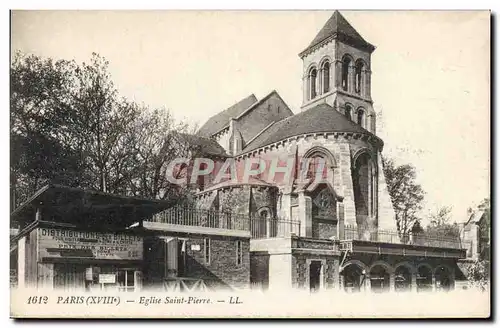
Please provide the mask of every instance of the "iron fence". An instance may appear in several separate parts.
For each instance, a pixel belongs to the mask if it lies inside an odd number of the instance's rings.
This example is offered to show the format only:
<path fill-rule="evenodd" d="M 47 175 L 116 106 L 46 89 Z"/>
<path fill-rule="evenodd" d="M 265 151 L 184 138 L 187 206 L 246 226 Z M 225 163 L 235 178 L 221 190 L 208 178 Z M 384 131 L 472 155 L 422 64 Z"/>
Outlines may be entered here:
<path fill-rule="evenodd" d="M 250 231 L 252 238 L 258 239 L 278 237 L 287 237 L 293 234 L 300 235 L 300 221 L 284 220 L 273 218 L 266 219 L 260 218 L 250 218 L 244 215 L 240 215 L 229 212 L 223 212 L 193 208 L 174 207 L 164 211 L 155 215 L 151 218 L 144 221 L 154 222 L 177 225 L 194 226 L 244 231 Z"/>
<path fill-rule="evenodd" d="M 242 215 L 238 215 L 230 212 L 223 212 L 193 208 L 174 207 L 154 215 L 152 218 L 144 220 L 146 221 L 163 223 L 176 225 L 195 226 L 213 228 L 227 229 L 232 230 L 249 231 L 250 227 L 250 223 L 248 218 Z"/>
<path fill-rule="evenodd" d="M 288 237 L 294 234 L 298 236 L 300 235 L 300 221 L 289 220 L 285 220 L 273 218 L 266 219 L 256 218 L 251 218 L 250 223 L 251 235 L 253 239 L 260 239 L 280 237 Z"/>
<path fill-rule="evenodd" d="M 359 240 L 379 242 L 398 244 L 414 245 L 434 247 L 458 249 L 468 249 L 469 247 L 468 243 L 463 241 L 458 237 L 452 237 L 432 235 L 428 235 L 424 233 L 417 234 L 407 233 L 402 233 L 395 231 L 380 230 L 372 231 L 360 227 L 346 226 L 344 229 L 344 240 Z"/>

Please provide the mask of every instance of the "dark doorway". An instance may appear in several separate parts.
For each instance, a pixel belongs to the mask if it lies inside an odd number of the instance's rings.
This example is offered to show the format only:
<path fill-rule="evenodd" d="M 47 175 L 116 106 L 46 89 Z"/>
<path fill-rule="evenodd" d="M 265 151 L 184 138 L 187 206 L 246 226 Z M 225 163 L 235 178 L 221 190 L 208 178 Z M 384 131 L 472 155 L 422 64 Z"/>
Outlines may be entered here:
<path fill-rule="evenodd" d="M 381 265 L 377 265 L 371 269 L 370 276 L 371 290 L 375 292 L 381 292 L 388 291 L 389 289 L 390 280 L 390 276 L 386 269 L 386 268 Z"/>
<path fill-rule="evenodd" d="M 432 290 L 432 272 L 430 268 L 426 266 L 423 265 L 418 268 L 417 273 L 417 291 L 428 291 Z"/>
<path fill-rule="evenodd" d="M 362 269 L 358 265 L 354 264 L 350 264 L 343 269 L 342 274 L 344 281 L 344 290 L 349 293 L 354 292 L 360 292 L 361 286 L 364 281 L 364 274 Z"/>
<path fill-rule="evenodd" d="M 411 282 L 412 276 L 409 268 L 406 267 L 402 265 L 395 270 L 395 290 L 398 291 L 407 291 L 411 289 Z"/>
<path fill-rule="evenodd" d="M 310 287 L 309 285 L 310 289 L 311 292 L 315 292 L 319 290 L 321 286 L 321 271 L 322 265 L 321 261 L 312 261 L 310 265 L 309 271 L 310 277 L 309 276 Z"/>
<path fill-rule="evenodd" d="M 453 280 L 451 276 L 451 273 L 449 269 L 445 267 L 438 267 L 435 272 L 436 284 L 436 289 L 440 290 L 447 291 L 451 290 L 453 286 Z"/>
<path fill-rule="evenodd" d="M 177 260 L 178 258 L 177 264 L 178 262 L 177 275 L 179 277 L 185 277 L 186 271 L 186 240 L 184 240 L 180 239 L 178 244 L 177 251 Z"/>

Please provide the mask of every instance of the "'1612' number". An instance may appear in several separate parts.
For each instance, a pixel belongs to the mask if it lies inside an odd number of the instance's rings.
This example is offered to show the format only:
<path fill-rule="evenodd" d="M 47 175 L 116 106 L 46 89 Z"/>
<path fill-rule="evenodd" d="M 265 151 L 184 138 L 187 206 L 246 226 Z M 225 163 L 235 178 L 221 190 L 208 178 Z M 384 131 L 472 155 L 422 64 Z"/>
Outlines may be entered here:
<path fill-rule="evenodd" d="M 48 297 L 46 296 L 30 296 L 28 299 L 27 303 L 30 304 L 47 304 L 48 300 Z"/>

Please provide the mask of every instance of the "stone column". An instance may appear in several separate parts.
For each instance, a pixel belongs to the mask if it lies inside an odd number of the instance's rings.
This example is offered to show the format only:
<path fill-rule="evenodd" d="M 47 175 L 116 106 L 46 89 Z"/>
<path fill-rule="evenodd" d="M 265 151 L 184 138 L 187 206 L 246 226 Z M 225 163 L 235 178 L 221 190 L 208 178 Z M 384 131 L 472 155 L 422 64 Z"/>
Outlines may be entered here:
<path fill-rule="evenodd" d="M 364 282 L 364 286 L 360 286 L 360 288 L 364 288 L 365 291 L 371 291 L 371 279 L 369 274 L 368 273 L 365 275 Z"/>
<path fill-rule="evenodd" d="M 279 200 L 278 209 L 278 217 L 283 220 L 291 220 L 291 195 L 289 191 L 284 191 L 281 195 L 281 199 Z"/>
<path fill-rule="evenodd" d="M 338 217 L 337 230 L 337 237 L 340 241 L 341 240 L 345 239 L 345 224 L 344 219 L 345 221 L 344 207 L 343 203 L 337 202 L 337 213 Z"/>
<path fill-rule="evenodd" d="M 348 92 L 353 93 L 355 93 L 355 67 L 354 65 L 350 65 L 349 67 L 348 74 L 348 82 L 349 80 Z"/>
<path fill-rule="evenodd" d="M 364 88 L 364 97 L 370 99 L 371 97 L 371 72 L 370 70 L 366 70 L 364 75 L 365 77 L 365 82 L 363 86 Z"/>
<path fill-rule="evenodd" d="M 334 75 L 334 82 L 333 86 L 338 89 L 341 89 L 342 73 L 342 63 L 340 60 L 336 60 L 334 66 L 335 67 L 334 74 L 331 75 Z"/>
<path fill-rule="evenodd" d="M 311 197 L 305 195 L 305 191 L 300 191 L 298 194 L 299 213 L 300 229 L 300 236 L 305 237 L 312 237 L 312 202 Z"/>
<path fill-rule="evenodd" d="M 437 287 L 436 289 L 436 278 L 434 272 L 432 274 L 432 283 L 431 285 L 433 293 L 435 290 L 436 292 Z"/>
<path fill-rule="evenodd" d="M 418 290 L 417 279 L 417 274 L 418 273 L 415 272 L 411 273 L 411 279 L 410 290 L 412 291 L 416 291 Z"/>
<path fill-rule="evenodd" d="M 395 273 L 393 272 L 391 272 L 389 278 L 389 290 L 392 292 L 396 291 L 395 290 Z"/>

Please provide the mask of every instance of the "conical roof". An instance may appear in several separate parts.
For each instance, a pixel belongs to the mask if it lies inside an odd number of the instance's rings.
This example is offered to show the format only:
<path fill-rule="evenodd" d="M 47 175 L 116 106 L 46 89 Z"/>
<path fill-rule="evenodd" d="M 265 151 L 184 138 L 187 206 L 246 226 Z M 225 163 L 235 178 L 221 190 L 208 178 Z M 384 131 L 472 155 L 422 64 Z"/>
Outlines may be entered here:
<path fill-rule="evenodd" d="M 321 43 L 325 40 L 331 37 L 341 39 L 341 40 L 354 46 L 356 46 L 372 51 L 376 48 L 366 41 L 350 24 L 340 13 L 340 12 L 336 10 L 306 49 L 301 53 L 301 57 L 305 53 L 310 49 Z"/>

